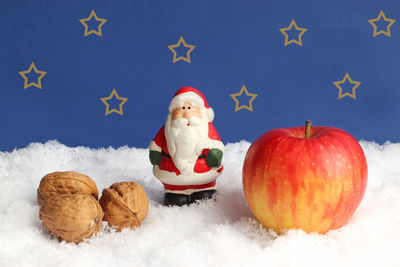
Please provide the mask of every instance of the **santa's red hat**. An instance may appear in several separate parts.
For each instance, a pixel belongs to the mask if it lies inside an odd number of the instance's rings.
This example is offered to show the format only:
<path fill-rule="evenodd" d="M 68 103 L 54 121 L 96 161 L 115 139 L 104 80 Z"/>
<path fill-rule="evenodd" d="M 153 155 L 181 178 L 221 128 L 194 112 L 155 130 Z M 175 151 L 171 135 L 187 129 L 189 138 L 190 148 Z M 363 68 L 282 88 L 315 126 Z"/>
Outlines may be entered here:
<path fill-rule="evenodd" d="M 169 112 L 185 103 L 186 102 L 190 102 L 191 104 L 205 109 L 209 122 L 212 122 L 214 118 L 214 113 L 213 109 L 209 106 L 205 97 L 200 91 L 195 88 L 191 87 L 181 87 L 175 94 L 169 106 Z"/>

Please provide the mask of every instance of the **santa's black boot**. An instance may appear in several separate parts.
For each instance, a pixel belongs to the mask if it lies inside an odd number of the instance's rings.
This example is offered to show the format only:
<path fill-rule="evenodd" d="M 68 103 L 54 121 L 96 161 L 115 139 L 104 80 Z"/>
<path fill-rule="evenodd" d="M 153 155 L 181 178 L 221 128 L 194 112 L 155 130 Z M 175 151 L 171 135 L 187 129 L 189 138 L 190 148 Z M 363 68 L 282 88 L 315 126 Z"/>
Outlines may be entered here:
<path fill-rule="evenodd" d="M 169 193 L 165 193 L 164 198 L 164 205 L 167 206 L 182 206 L 187 205 L 191 203 L 191 196 L 189 195 L 179 194 Z"/>
<path fill-rule="evenodd" d="M 203 200 L 212 199 L 214 196 L 216 192 L 216 190 L 205 190 L 203 191 L 199 191 L 192 194 L 191 193 L 191 198 L 192 202 Z"/>

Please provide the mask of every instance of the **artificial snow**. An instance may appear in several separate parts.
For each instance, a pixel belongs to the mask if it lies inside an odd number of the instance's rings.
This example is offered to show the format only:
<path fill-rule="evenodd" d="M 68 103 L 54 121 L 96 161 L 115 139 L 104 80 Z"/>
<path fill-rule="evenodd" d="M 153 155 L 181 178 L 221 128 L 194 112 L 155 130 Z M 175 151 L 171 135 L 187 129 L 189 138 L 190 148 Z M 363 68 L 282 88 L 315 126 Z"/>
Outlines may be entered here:
<path fill-rule="evenodd" d="M 361 141 L 368 163 L 369 173 L 367 190 L 359 207 L 347 225 L 324 235 L 307 234 L 300 230 L 293 230 L 278 237 L 274 232 L 265 230 L 255 219 L 247 207 L 242 188 L 241 172 L 244 156 L 250 144 L 244 141 L 227 145 L 224 157 L 225 172 L 218 179 L 218 193 L 216 201 L 206 201 L 186 207 L 162 207 L 163 191 L 161 183 L 153 176 L 147 150 L 127 147 L 100 149 L 91 149 L 83 147 L 71 148 L 54 141 L 43 144 L 34 143 L 25 148 L 9 152 L 0 152 L 0 254 L 0 266 L 194 266 L 366 266 L 400 266 L 400 144 L 387 143 L 383 145 Z M 134 230 L 126 229 L 119 233 L 109 228 L 105 221 L 100 234 L 79 244 L 60 242 L 46 231 L 39 219 L 39 206 L 36 200 L 36 190 L 42 177 L 47 173 L 68 170 L 76 171 L 90 176 L 97 184 L 99 191 L 117 181 L 136 181 L 143 186 L 150 200 L 149 214 L 141 226 Z"/>

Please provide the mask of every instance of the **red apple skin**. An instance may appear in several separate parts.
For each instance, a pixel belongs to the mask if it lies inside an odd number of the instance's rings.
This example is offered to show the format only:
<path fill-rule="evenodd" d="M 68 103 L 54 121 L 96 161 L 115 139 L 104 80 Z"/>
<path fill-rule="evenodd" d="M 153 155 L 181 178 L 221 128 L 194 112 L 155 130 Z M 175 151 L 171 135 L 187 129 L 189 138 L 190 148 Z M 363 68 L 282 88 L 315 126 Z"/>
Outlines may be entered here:
<path fill-rule="evenodd" d="M 243 183 L 246 200 L 250 209 L 259 222 L 268 228 L 280 233 L 290 229 L 301 229 L 307 232 L 325 233 L 330 230 L 339 228 L 346 224 L 355 211 L 362 199 L 366 188 L 368 175 L 366 158 L 360 145 L 351 135 L 341 129 L 330 127 L 311 127 L 310 138 L 305 138 L 305 127 L 276 129 L 272 130 L 259 137 L 250 147 L 245 158 L 243 168 Z"/>

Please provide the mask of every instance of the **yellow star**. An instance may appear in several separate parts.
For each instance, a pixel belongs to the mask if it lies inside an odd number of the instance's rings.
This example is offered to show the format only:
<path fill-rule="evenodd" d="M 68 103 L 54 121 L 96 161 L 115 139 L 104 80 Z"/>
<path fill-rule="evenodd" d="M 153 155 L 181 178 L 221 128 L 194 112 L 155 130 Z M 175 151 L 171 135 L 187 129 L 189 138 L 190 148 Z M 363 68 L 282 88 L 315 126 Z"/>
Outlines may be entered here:
<path fill-rule="evenodd" d="M 285 28 L 281 28 L 280 30 L 285 37 L 285 41 L 284 46 L 286 46 L 292 43 L 298 44 L 298 45 L 302 46 L 302 36 L 307 30 L 306 28 L 302 28 L 298 27 L 294 19 L 292 19 L 292 21 L 289 26 L 290 27 Z M 293 39 L 289 41 L 288 40 L 289 37 L 286 31 L 290 31 L 291 30 L 293 26 L 294 26 L 297 31 L 301 31 L 298 36 L 298 40 Z"/>
<path fill-rule="evenodd" d="M 117 114 L 123 115 L 123 112 L 122 107 L 124 103 L 128 100 L 128 98 L 120 97 L 119 96 L 114 88 L 112 92 L 110 95 L 111 96 L 101 98 L 101 100 L 106 106 L 106 111 L 105 115 L 108 115 L 114 112 L 119 113 Z M 110 110 L 110 106 L 107 101 L 112 99 L 115 96 L 117 100 L 121 100 L 122 101 L 119 105 L 119 110 L 115 109 L 114 108 Z"/>
<path fill-rule="evenodd" d="M 42 89 L 41 82 L 41 80 L 43 77 L 47 72 L 37 70 L 37 69 L 33 62 L 32 63 L 27 71 L 20 71 L 19 73 L 24 79 L 24 89 L 26 89 L 31 86 L 34 86 L 40 89 Z M 40 74 L 40 77 L 39 75 L 38 79 L 37 83 L 34 82 L 28 83 L 28 77 L 25 75 L 28 74 L 32 71 L 32 68 L 36 74 Z"/>
<path fill-rule="evenodd" d="M 187 44 L 186 43 L 182 36 L 181 36 L 177 44 L 168 46 L 168 47 L 173 53 L 174 54 L 173 59 L 173 63 L 174 63 L 180 60 L 183 60 L 189 63 L 191 63 L 190 56 L 190 54 L 192 51 L 196 46 Z M 175 48 L 177 48 L 182 44 L 182 42 L 184 47 L 189 48 L 187 52 L 186 53 L 186 57 L 181 56 L 177 58 L 177 53 L 175 50 Z"/>
<path fill-rule="evenodd" d="M 91 34 L 95 34 L 102 37 L 102 30 L 101 28 L 103 25 L 107 20 L 108 19 L 102 19 L 97 17 L 96 13 L 92 10 L 88 18 L 80 19 L 78 20 L 84 25 L 85 29 L 84 36 L 85 37 Z M 93 16 L 96 21 L 100 21 L 100 24 L 96 27 L 98 28 L 97 31 L 93 30 L 88 31 L 88 26 L 86 22 L 92 20 Z"/>
<path fill-rule="evenodd" d="M 384 10 L 381 10 L 377 18 L 368 20 L 368 21 L 374 28 L 373 37 L 374 37 L 380 34 L 383 34 L 389 37 L 391 37 L 390 27 L 394 24 L 396 20 L 392 19 L 388 19 L 385 15 L 383 11 Z M 384 21 L 389 22 L 390 22 L 386 27 L 386 31 L 381 30 L 377 32 L 377 25 L 374 23 L 380 21 L 383 16 Z"/>
<path fill-rule="evenodd" d="M 353 81 L 350 77 L 347 71 L 343 79 L 344 80 L 333 82 L 335 86 L 339 89 L 339 94 L 338 99 L 340 99 L 346 96 L 348 96 L 354 99 L 356 99 L 355 89 L 362 83 L 358 81 Z M 345 83 L 347 79 L 350 84 L 354 84 L 354 85 L 352 89 L 352 94 L 351 94 L 347 92 L 343 94 L 343 89 L 340 85 Z"/>
<path fill-rule="evenodd" d="M 252 102 L 258 95 L 257 94 L 249 93 L 245 85 L 243 85 L 239 93 L 231 94 L 229 95 L 234 99 L 235 103 L 235 112 L 239 110 L 244 108 L 249 110 L 252 111 L 253 111 Z M 252 97 L 249 101 L 249 105 L 240 105 L 239 107 L 239 100 L 235 97 L 241 96 L 243 93 L 244 91 L 247 96 L 251 96 Z"/>

